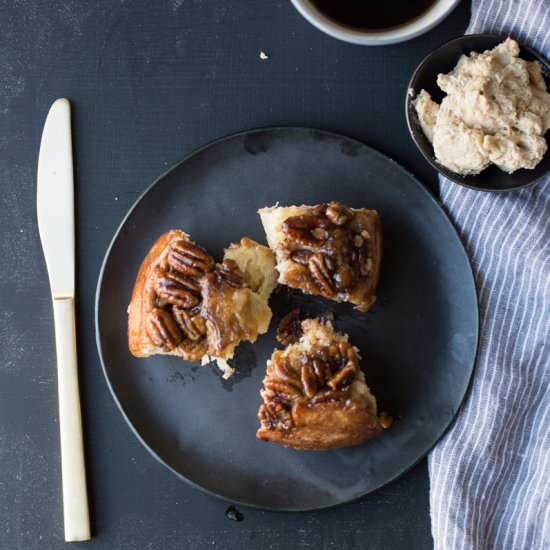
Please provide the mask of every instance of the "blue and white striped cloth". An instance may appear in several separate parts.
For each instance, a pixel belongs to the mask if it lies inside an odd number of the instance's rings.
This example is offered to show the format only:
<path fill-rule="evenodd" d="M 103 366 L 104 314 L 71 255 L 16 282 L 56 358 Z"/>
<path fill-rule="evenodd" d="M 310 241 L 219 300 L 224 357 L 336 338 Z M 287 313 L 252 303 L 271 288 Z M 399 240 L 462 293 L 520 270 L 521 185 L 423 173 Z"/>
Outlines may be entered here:
<path fill-rule="evenodd" d="M 550 549 L 550 201 L 550 177 L 531 188 L 504 194 L 475 192 L 441 180 L 442 202 L 462 235 L 475 271 L 481 310 L 481 347 L 471 392 L 457 421 L 428 458 L 431 486 L 430 503 L 435 550 L 523 550 Z M 550 55 L 550 0 L 473 0 L 471 23 L 466 33 L 493 32 L 507 34 L 536 49 L 548 59 Z"/>

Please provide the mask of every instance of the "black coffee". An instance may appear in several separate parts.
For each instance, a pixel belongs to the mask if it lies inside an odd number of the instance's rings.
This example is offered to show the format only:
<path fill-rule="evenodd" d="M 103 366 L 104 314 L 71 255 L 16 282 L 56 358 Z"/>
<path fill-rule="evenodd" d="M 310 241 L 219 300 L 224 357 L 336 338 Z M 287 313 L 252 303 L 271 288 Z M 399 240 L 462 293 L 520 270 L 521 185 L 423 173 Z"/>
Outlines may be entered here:
<path fill-rule="evenodd" d="M 368 30 L 380 30 L 403 25 L 420 16 L 433 4 L 436 0 L 312 0 L 313 4 L 328 17 L 347 26 Z"/>

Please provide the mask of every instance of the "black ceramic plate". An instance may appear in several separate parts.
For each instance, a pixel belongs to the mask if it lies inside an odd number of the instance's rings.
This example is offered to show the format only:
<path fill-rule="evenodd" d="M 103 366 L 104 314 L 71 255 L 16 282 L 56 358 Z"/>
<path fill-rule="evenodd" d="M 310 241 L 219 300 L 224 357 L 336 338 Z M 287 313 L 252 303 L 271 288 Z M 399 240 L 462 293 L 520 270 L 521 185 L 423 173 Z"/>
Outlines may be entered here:
<path fill-rule="evenodd" d="M 433 167 L 448 179 L 466 187 L 486 191 L 510 191 L 532 185 L 550 172 L 550 147 L 540 163 L 533 170 L 521 169 L 511 174 L 507 174 L 493 165 L 477 175 L 462 176 L 450 170 L 438 163 L 435 157 L 432 145 L 426 137 L 421 127 L 415 110 L 412 103 L 413 97 L 407 92 L 411 89 L 415 91 L 414 98 L 424 88 L 438 104 L 445 95 L 437 85 L 437 75 L 441 73 L 447 73 L 452 70 L 462 55 L 491 49 L 506 39 L 506 36 L 490 34 L 476 34 L 463 36 L 446 43 L 427 56 L 416 69 L 407 88 L 406 105 L 406 114 L 408 126 L 412 137 L 422 154 Z M 550 70 L 544 59 L 533 50 L 520 44 L 520 56 L 524 59 L 529 61 L 536 60 L 540 62 L 547 85 L 550 90 Z M 547 132 L 546 141 L 550 146 L 550 138 Z"/>
<path fill-rule="evenodd" d="M 461 242 L 439 205 L 416 179 L 391 160 L 359 142 L 327 132 L 305 129 L 282 128 L 253 131 L 222 139 L 194 153 L 161 178 L 135 204 L 120 227 L 107 254 L 98 284 L 96 321 L 98 345 L 108 383 L 123 414 L 138 437 L 154 456 L 183 478 L 213 494 L 248 505 L 277 510 L 306 510 L 326 507 L 353 500 L 393 480 L 422 458 L 446 430 L 464 399 L 475 361 L 478 333 L 478 307 L 471 269 Z M 139 264 L 159 234 L 171 228 L 183 228 L 219 258 L 225 245 L 247 235 L 264 243 L 264 235 L 256 210 L 266 205 L 316 203 L 334 199 L 356 207 L 377 208 L 384 228 L 384 260 L 377 304 L 365 315 L 349 307 L 283 290 L 271 299 L 274 315 L 271 330 L 254 344 L 241 344 L 235 362 L 238 372 L 228 382 L 222 380 L 213 366 L 200 367 L 171 357 L 133 358 L 127 350 L 126 310 Z M 273 331 L 282 315 L 298 304 L 306 314 L 334 312 L 336 328 L 349 333 L 352 342 L 361 349 L 366 377 L 382 408 L 396 418 L 393 427 L 371 442 L 353 448 L 324 452 L 297 452 L 255 439 L 259 394 L 266 361 L 276 344 Z"/>

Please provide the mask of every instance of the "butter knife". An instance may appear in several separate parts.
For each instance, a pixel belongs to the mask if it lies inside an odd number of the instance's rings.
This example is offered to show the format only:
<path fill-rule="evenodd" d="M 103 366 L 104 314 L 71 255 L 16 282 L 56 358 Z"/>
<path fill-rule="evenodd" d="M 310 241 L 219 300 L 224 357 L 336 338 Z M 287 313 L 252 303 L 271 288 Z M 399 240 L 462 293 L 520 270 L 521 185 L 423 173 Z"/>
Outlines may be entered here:
<path fill-rule="evenodd" d="M 74 219 L 74 192 L 70 102 L 63 98 L 54 102 L 47 116 L 43 131 L 40 147 L 37 176 L 37 208 L 38 226 L 48 272 L 53 302 L 58 379 L 59 417 L 61 451 L 65 541 L 81 541 L 90 539 L 90 529 L 83 445 L 83 438 L 77 368 L 75 321 L 75 242 Z"/>

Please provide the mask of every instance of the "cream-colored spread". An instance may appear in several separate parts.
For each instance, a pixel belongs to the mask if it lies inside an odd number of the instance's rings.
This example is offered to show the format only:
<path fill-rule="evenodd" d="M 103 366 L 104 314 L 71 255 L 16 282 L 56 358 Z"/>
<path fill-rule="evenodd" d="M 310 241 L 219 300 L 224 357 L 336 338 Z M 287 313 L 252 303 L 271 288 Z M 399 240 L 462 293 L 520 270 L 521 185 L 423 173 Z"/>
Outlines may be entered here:
<path fill-rule="evenodd" d="M 527 62 L 519 57 L 519 47 L 516 41 L 509 38 L 491 50 L 462 56 L 455 67 L 449 74 L 438 74 L 437 85 L 447 94 L 439 106 L 424 89 L 416 97 L 414 104 L 423 131 L 433 145 L 435 156 L 440 163 L 453 171 L 463 175 L 479 173 L 491 164 L 495 164 L 503 171 L 511 173 L 521 168 L 533 169 L 541 160 L 548 149 L 544 134 L 550 127 L 550 98 L 538 61 Z"/>

